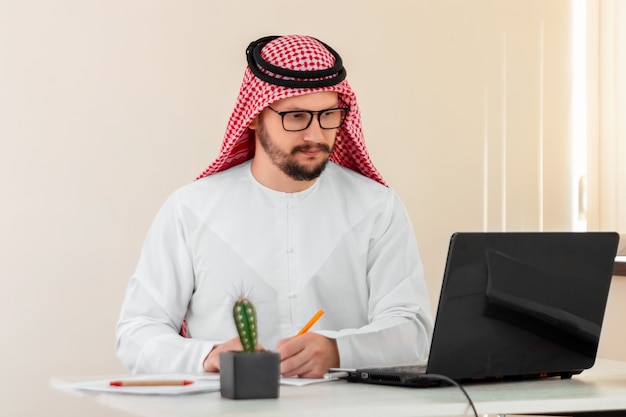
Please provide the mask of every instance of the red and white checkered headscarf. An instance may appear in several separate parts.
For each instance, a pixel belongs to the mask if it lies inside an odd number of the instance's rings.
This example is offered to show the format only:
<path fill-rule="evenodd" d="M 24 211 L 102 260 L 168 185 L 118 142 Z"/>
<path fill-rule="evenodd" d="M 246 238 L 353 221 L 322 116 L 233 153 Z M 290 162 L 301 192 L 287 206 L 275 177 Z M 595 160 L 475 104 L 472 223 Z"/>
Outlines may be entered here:
<path fill-rule="evenodd" d="M 248 126 L 259 113 L 274 102 L 284 98 L 325 91 L 334 91 L 351 108 L 344 123 L 338 130 L 334 149 L 330 157 L 331 161 L 360 173 L 386 186 L 380 174 L 373 164 L 365 146 L 362 130 L 360 113 L 355 94 L 345 78 L 346 73 L 339 55 L 327 45 L 314 38 L 300 35 L 279 36 L 265 37 L 251 43 L 246 52 L 248 61 L 237 102 L 229 120 L 219 156 L 197 179 L 222 171 L 251 159 L 254 155 L 254 133 Z"/>

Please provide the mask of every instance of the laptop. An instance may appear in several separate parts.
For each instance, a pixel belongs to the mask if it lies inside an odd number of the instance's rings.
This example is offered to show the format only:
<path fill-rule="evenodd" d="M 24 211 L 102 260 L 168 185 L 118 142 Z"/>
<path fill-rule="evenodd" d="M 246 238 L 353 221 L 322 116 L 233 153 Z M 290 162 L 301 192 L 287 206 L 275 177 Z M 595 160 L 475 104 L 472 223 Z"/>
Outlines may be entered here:
<path fill-rule="evenodd" d="M 377 384 L 422 387 L 439 385 L 443 382 L 468 382 L 555 377 L 568 378 L 594 366 L 619 238 L 616 232 L 481 232 L 453 234 L 450 241 L 428 362 L 421 365 L 355 369 L 334 368 L 328 372 L 338 372 L 349 381 Z"/>

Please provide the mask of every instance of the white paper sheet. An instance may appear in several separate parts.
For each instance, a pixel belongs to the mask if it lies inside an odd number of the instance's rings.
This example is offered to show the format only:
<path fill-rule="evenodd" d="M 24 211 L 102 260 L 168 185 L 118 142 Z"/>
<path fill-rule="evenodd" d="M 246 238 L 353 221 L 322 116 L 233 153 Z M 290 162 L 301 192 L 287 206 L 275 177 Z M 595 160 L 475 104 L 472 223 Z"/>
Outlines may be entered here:
<path fill-rule="evenodd" d="M 51 384 L 53 387 L 65 390 L 72 390 L 105 393 L 147 395 L 174 395 L 189 394 L 207 392 L 215 392 L 220 390 L 219 374 L 150 374 L 148 375 L 137 375 L 71 382 L 61 379 L 52 379 Z M 111 381 L 148 380 L 189 380 L 195 383 L 188 385 L 164 386 L 128 386 L 118 387 L 109 385 Z M 280 384 L 287 386 L 301 386 L 332 381 L 332 379 L 327 379 L 321 378 L 317 379 L 292 377 L 294 378 L 281 378 Z"/>
<path fill-rule="evenodd" d="M 156 395 L 175 395 L 220 391 L 219 375 L 177 374 L 151 374 L 149 375 L 141 375 L 85 381 L 76 382 L 52 381 L 52 386 L 62 389 L 69 390 L 90 391 L 104 393 L 127 394 Z M 165 386 L 125 386 L 119 387 L 110 385 L 110 381 L 151 380 L 164 380 L 191 380 L 194 384 L 187 385 Z"/>
<path fill-rule="evenodd" d="M 319 383 L 330 382 L 334 379 L 318 378 L 304 378 L 290 377 L 288 378 L 281 378 L 280 383 L 287 386 L 302 386 Z"/>

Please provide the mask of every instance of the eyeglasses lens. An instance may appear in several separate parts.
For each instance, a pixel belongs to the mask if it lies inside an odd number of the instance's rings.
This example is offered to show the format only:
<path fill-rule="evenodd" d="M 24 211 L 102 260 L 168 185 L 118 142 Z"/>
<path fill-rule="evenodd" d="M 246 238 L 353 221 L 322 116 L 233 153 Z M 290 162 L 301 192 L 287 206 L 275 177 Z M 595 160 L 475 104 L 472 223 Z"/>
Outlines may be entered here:
<path fill-rule="evenodd" d="M 292 131 L 299 131 L 308 128 L 314 115 L 314 112 L 298 111 L 294 111 L 283 114 L 283 126 L 285 130 Z M 317 114 L 320 127 L 324 129 L 334 129 L 340 127 L 345 119 L 347 113 L 347 109 L 331 109 Z"/>

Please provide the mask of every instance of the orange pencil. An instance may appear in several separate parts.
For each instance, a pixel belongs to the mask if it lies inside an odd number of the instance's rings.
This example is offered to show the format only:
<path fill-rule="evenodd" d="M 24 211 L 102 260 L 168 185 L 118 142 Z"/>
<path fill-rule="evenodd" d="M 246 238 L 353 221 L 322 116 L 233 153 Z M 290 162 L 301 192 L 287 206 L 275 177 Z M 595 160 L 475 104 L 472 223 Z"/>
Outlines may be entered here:
<path fill-rule="evenodd" d="M 325 311 L 320 309 L 305 325 L 298 333 L 296 336 L 299 336 L 307 332 L 317 321 L 324 313 L 324 312 Z"/>

